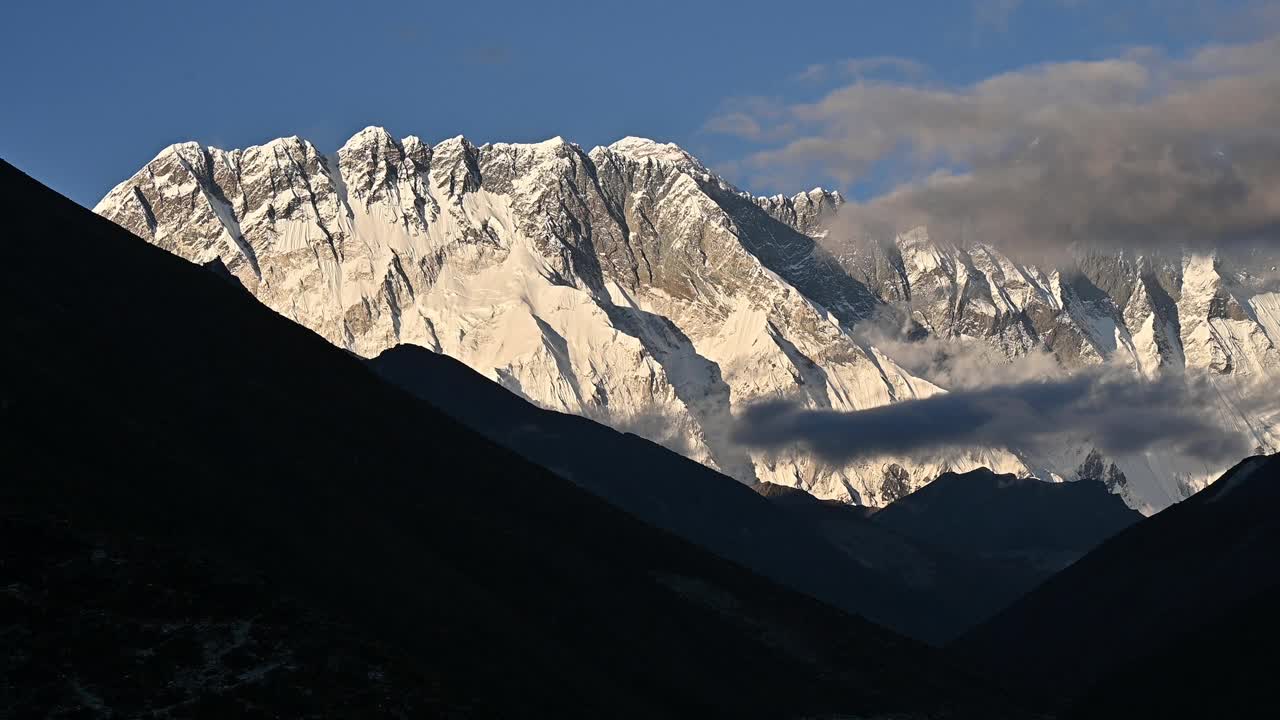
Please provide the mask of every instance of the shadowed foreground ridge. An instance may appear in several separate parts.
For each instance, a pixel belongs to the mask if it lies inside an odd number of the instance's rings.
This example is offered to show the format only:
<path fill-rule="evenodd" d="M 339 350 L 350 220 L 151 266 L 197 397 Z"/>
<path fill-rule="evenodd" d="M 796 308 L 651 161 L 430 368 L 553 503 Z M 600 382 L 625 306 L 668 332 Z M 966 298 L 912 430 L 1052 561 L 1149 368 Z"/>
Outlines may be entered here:
<path fill-rule="evenodd" d="M 354 658 L 355 670 L 316 675 L 358 699 L 362 682 L 390 683 L 393 696 L 433 679 L 421 707 L 465 714 L 604 717 L 859 715 L 983 717 L 1015 716 L 997 696 L 926 648 L 758 577 L 616 510 L 587 493 L 506 451 L 374 376 L 362 363 L 257 304 L 249 295 L 209 271 L 173 258 L 0 163 L 5 259 L 0 265 L 0 296 L 5 306 L 2 401 L 5 470 L 0 485 L 8 526 L 20 535 L 67 543 L 65 576 L 5 564 L 0 582 L 9 608 L 33 597 L 77 623 L 77 603 L 104 602 L 105 637 L 172 612 L 185 618 L 220 617 L 235 627 L 260 621 L 269 633 L 276 606 L 315 621 L 280 624 L 295 673 L 316 673 L 304 634 L 314 627 L 338 626 L 330 656 Z M 112 681 L 93 671 L 105 651 L 72 626 L 51 646 L 30 610 L 11 628 L 2 697 L 10 709 L 42 707 L 45 696 L 81 706 L 88 715 L 149 713 L 169 706 L 164 674 L 144 672 L 145 652 L 120 658 Z M 238 715 L 302 714 L 307 683 L 278 682 L 264 699 L 252 672 L 232 682 L 197 683 L 193 695 Z M 196 605 L 157 609 L 72 596 L 110 570 L 112 557 L 145 574 L 150 566 L 177 568 L 148 580 L 158 594 Z M 200 588 L 217 577 L 250 578 L 250 590 L 233 600 Z M 392 715 L 395 709 L 371 700 L 353 710 Z M 251 669 L 270 679 L 272 658 L 256 657 Z M 190 578 L 205 563 L 218 569 L 209 581 Z M 56 264 L 62 284 L 52 288 L 45 271 Z M 148 644 L 147 638 L 116 638 L 111 642 Z M 130 587 L 125 578 L 107 581 L 107 588 Z M 375 679 L 370 667 L 391 667 Z"/>
<path fill-rule="evenodd" d="M 911 608 L 911 629 L 918 637 L 941 645 L 988 618 L 1119 531 L 1143 517 L 1096 481 L 1057 483 L 994 473 L 984 468 L 962 474 L 945 473 L 936 480 L 880 509 L 871 511 L 819 500 L 792 488 L 766 484 L 756 489 L 844 552 L 860 567 L 879 573 L 881 583 L 893 589 L 900 600 L 923 596 L 929 605 Z"/>
<path fill-rule="evenodd" d="M 1111 535 L 1142 517 L 1098 482 L 1049 483 L 979 470 L 962 475 L 950 473 L 879 511 L 816 498 L 797 488 L 762 482 L 750 488 L 643 438 L 579 417 L 539 408 L 452 358 L 418 347 L 402 344 L 368 361 L 379 374 L 481 434 L 641 519 L 785 585 L 917 639 L 941 645 L 976 625 Z"/>
<path fill-rule="evenodd" d="M 982 662 L 1014 684 L 1073 705 L 1079 717 L 1237 717 L 1249 715 L 1248 708 L 1274 706 L 1274 648 L 1280 637 L 1274 601 L 1280 594 L 1280 527 L 1274 512 L 1280 500 L 1280 455 L 1247 458 L 1197 495 L 1123 531 L 955 643 L 954 649 Z"/>
<path fill-rule="evenodd" d="M 922 606 L 903 611 L 903 598 L 857 563 L 853 563 L 803 523 L 782 512 L 741 483 L 634 434 L 620 432 L 591 420 L 538 407 L 452 358 L 409 344 L 389 349 L 368 362 L 379 375 L 486 437 L 602 498 L 634 516 L 792 588 L 915 637 L 913 620 L 926 612 Z"/>
<path fill-rule="evenodd" d="M 1054 482 L 994 473 L 984 468 L 961 474 L 945 473 L 933 482 L 892 503 L 872 516 L 878 524 L 928 544 L 1001 562 L 1021 564 L 1028 575 L 1043 578 L 1068 566 L 1103 541 L 1142 519 L 1141 514 L 1125 505 L 1120 497 L 1109 492 L 1103 483 L 1090 480 Z"/>

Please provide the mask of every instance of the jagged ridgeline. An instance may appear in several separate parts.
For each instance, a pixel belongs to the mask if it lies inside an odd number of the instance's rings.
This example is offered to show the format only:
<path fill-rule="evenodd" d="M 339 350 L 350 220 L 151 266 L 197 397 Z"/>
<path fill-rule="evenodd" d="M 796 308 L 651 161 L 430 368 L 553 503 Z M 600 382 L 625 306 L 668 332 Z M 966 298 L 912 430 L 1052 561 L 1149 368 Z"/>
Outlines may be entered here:
<path fill-rule="evenodd" d="M 872 345 L 856 340 L 852 328 L 888 307 L 909 304 L 915 322 L 940 338 L 977 338 L 1009 356 L 1047 349 L 1064 364 L 1088 364 L 1117 356 L 1142 373 L 1187 366 L 1230 376 L 1266 376 L 1280 369 L 1280 294 L 1248 290 L 1212 256 L 1188 256 L 1157 261 L 1123 255 L 1089 258 L 1070 272 L 1018 264 L 990 247 L 959 248 L 931 241 L 924 228 L 881 244 L 832 253 L 819 243 L 825 222 L 844 201 L 838 193 L 817 189 L 791 197 L 756 198 L 736 188 L 677 146 L 633 137 L 588 152 L 559 138 L 536 144 L 472 144 L 460 136 L 431 146 L 414 137 L 397 140 L 381 128 L 366 128 L 330 157 L 296 136 L 233 152 L 188 143 L 171 146 L 105 197 L 94 210 L 175 254 L 203 264 L 218 258 L 264 304 L 366 358 L 404 342 L 452 355 L 509 389 L 547 408 L 580 414 L 647 437 L 742 480 L 800 486 L 821 497 L 882 506 L 947 471 L 986 466 L 1002 472 L 1087 476 L 1097 463 L 1131 506 L 1161 509 L 1201 485 L 1218 467 L 1191 472 L 1142 457 L 1090 459 L 1091 447 L 1066 448 L 1053 458 L 1026 458 L 998 448 L 972 448 L 926 460 L 886 456 L 833 467 L 798 451 L 767 455 L 743 449 L 729 440 L 731 416 L 754 399 L 787 394 L 813 407 L 852 410 L 934 394 L 944 389 L 906 370 Z M 1273 441 L 1268 428 L 1224 406 L 1220 415 L 1265 448 Z"/>

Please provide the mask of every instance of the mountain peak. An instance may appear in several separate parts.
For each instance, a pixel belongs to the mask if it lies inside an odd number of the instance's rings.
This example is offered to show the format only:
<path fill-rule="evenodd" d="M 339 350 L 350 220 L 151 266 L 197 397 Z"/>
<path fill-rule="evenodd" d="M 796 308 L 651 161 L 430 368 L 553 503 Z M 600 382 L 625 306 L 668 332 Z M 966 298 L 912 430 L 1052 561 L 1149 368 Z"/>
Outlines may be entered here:
<path fill-rule="evenodd" d="M 819 199 L 828 198 L 834 201 L 839 205 L 844 203 L 845 199 L 843 195 L 837 190 L 828 190 L 820 186 L 816 186 L 805 193 L 800 194 L 811 199 Z"/>
<path fill-rule="evenodd" d="M 653 160 L 705 170 L 701 162 L 682 148 L 674 143 L 661 143 L 651 139 L 634 136 L 627 136 L 609 145 L 608 149 L 622 156 L 638 161 Z"/>
<path fill-rule="evenodd" d="M 161 149 L 147 164 L 149 166 L 164 161 L 169 158 L 176 157 L 179 159 L 186 159 L 205 152 L 206 148 L 198 142 L 193 140 L 190 140 L 171 144 Z"/>
<path fill-rule="evenodd" d="M 163 149 L 156 155 L 156 160 L 169 154 L 180 153 L 184 151 L 201 151 L 205 148 L 199 142 L 192 140 L 171 144 Z"/>
<path fill-rule="evenodd" d="M 358 147 L 365 147 L 371 145 L 378 145 L 385 146 L 398 144 L 394 138 L 385 128 L 378 126 L 369 126 L 352 135 L 339 150 L 339 154 Z"/>

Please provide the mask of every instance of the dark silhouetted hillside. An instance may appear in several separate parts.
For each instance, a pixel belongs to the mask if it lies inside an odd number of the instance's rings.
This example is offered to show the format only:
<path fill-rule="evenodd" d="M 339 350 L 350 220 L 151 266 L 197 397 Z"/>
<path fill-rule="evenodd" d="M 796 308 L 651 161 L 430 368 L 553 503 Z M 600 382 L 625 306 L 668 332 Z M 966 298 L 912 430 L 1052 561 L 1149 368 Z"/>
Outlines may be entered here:
<path fill-rule="evenodd" d="M 928 485 L 876 512 L 820 501 L 793 489 L 767 485 L 757 489 L 824 537 L 902 598 L 924 597 L 928 607 L 913 608 L 914 631 L 930 641 L 945 642 L 985 620 L 1119 530 L 1142 518 L 1098 483 L 1049 483 L 979 470 L 961 475 L 947 473 Z"/>
<path fill-rule="evenodd" d="M 259 579 L 235 619 L 271 618 L 276 602 L 341 625 L 331 655 L 375 659 L 364 638 L 393 657 L 413 657 L 410 674 L 438 680 L 438 693 L 421 707 L 507 716 L 606 717 L 870 715 L 897 714 L 985 717 L 1013 714 L 978 681 L 927 648 L 769 581 L 638 520 L 518 456 L 378 378 L 361 362 L 256 303 L 248 294 L 209 271 L 166 254 L 4 165 L 0 165 L 0 209 L 6 219 L 0 277 L 4 317 L 0 403 L 4 467 L 0 495 L 7 514 L 23 527 L 65 528 L 73 540 L 93 548 L 149 548 L 196 568 L 206 559 L 232 575 Z M 122 625 L 97 634 L 74 623 L 126 618 L 113 599 L 100 597 L 96 565 L 80 559 L 64 567 L 72 578 L 6 564 L 0 586 L 39 598 L 70 622 L 51 644 L 35 617 L 6 635 L 5 703 L 29 708 L 37 691 L 89 707 L 145 708 L 168 688 L 166 676 L 120 658 L 117 676 L 102 675 L 103 637 L 116 644 L 147 643 Z M 186 598 L 170 610 L 185 618 L 224 617 L 223 600 L 177 571 L 104 582 L 110 587 L 150 585 L 160 596 Z M 301 651 L 294 660 L 326 684 L 325 696 L 358 697 L 369 674 L 319 671 Z M 249 714 L 291 716 L 306 686 L 282 684 Z M 211 681 L 195 690 L 202 696 L 250 692 L 255 674 L 229 688 Z M 116 608 L 103 614 L 76 614 L 96 603 Z M 163 615 L 146 603 L 138 608 L 143 620 Z M 303 638 L 291 637 L 282 646 L 304 648 Z M 137 572 L 148 574 L 145 552 Z M 413 684 L 396 673 L 390 683 Z"/>
<path fill-rule="evenodd" d="M 1188 687 L 1206 687 L 1206 678 L 1235 676 L 1254 678 L 1273 674 L 1274 665 L 1256 644 L 1261 637 L 1274 637 L 1274 621 L 1259 609 L 1259 598 L 1274 597 L 1280 582 L 1280 526 L 1274 512 L 1280 499 L 1280 456 L 1246 459 L 1200 493 L 1121 532 L 957 642 L 954 649 L 985 664 L 1011 681 L 1061 699 L 1088 693 L 1118 707 L 1149 707 L 1162 699 L 1145 695 L 1163 682 L 1165 694 L 1185 693 Z M 1177 673 L 1161 674 L 1178 663 L 1185 663 Z"/>

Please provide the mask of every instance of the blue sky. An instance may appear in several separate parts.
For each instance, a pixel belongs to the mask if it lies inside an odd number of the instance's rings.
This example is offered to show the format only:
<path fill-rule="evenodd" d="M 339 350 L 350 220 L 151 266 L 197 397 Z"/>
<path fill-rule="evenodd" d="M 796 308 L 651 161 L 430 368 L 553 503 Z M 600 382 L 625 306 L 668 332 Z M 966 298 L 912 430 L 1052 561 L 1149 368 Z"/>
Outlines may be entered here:
<path fill-rule="evenodd" d="M 170 2 L 52 2 L 11 4 L 0 29 L 0 156 L 83 204 L 90 205 L 170 143 L 192 139 L 222 147 L 242 147 L 292 133 L 309 138 L 327 153 L 366 124 L 384 125 L 398 136 L 417 134 L 430 143 L 461 133 L 476 142 L 540 140 L 558 134 L 587 148 L 633 134 L 680 143 L 715 167 L 732 168 L 747 151 L 741 138 L 708 131 L 705 124 L 735 98 L 760 96 L 800 101 L 823 92 L 813 81 L 796 79 L 810 65 L 874 56 L 899 56 L 925 65 L 932 83 L 956 87 L 1030 64 L 1105 57 L 1132 46 L 1155 46 L 1174 53 L 1240 32 L 1239 24 L 1208 22 L 1201 3 L 1160 0 L 1103 3 L 1092 0 L 1000 0 L 913 2 L 660 2 L 425 2 L 184 3 Z M 737 178 L 759 193 L 785 189 L 768 179 Z M 1227 18 L 1242 3 L 1214 3 L 1213 18 Z"/>

